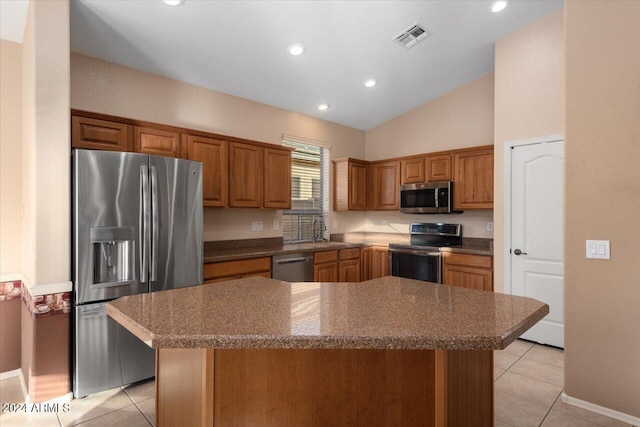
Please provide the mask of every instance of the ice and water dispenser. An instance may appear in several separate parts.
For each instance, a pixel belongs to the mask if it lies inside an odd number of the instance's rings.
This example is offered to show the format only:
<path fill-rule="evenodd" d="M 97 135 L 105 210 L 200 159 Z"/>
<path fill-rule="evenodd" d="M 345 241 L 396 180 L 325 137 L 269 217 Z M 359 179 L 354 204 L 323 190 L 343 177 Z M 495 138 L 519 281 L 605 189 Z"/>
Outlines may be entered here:
<path fill-rule="evenodd" d="M 134 227 L 93 227 L 90 232 L 91 246 L 93 253 L 93 286 L 118 286 L 136 283 L 135 270 L 135 231 Z"/>

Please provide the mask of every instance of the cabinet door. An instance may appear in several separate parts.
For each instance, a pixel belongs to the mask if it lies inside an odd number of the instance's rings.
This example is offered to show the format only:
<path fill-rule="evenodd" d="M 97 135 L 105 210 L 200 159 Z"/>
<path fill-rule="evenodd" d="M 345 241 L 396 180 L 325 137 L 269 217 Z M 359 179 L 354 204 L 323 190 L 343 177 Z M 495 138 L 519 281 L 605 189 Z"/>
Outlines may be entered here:
<path fill-rule="evenodd" d="M 203 206 L 226 207 L 228 198 L 228 177 L 227 168 L 228 164 L 227 145 L 226 141 L 198 136 L 188 135 L 187 139 L 188 149 L 188 159 L 202 162 L 203 166 Z"/>
<path fill-rule="evenodd" d="M 349 162 L 348 168 L 349 172 L 348 187 L 348 210 L 366 210 L 367 206 L 366 202 L 367 182 L 367 168 L 366 164 Z"/>
<path fill-rule="evenodd" d="M 490 291 L 493 291 L 493 274 L 491 270 L 455 265 L 446 265 L 445 263 L 443 270 L 443 283 L 449 285 L 459 286 L 471 289 Z"/>
<path fill-rule="evenodd" d="M 432 182 L 433 181 L 450 181 L 452 178 L 452 154 L 446 154 L 442 155 L 426 156 L 425 161 L 426 181 Z"/>
<path fill-rule="evenodd" d="M 371 279 L 376 278 L 383 277 L 389 275 L 389 258 L 388 249 L 384 248 L 377 247 L 373 249 L 372 260 L 372 274 Z"/>
<path fill-rule="evenodd" d="M 401 161 L 401 184 L 414 183 L 421 183 L 425 182 L 425 160 L 424 156 L 419 158 L 405 160 Z"/>
<path fill-rule="evenodd" d="M 373 265 L 372 266 L 373 247 L 364 247 L 361 252 L 361 279 L 364 281 L 374 278 L 372 275 L 372 271 Z"/>
<path fill-rule="evenodd" d="M 494 157 L 493 148 L 467 151 L 454 154 L 454 205 L 456 209 L 464 210 L 471 209 L 493 209 L 493 183 Z"/>
<path fill-rule="evenodd" d="M 171 157 L 179 157 L 180 149 L 180 135 L 178 132 L 168 131 L 147 127 L 134 127 L 134 148 L 135 152 L 156 155 Z"/>
<path fill-rule="evenodd" d="M 400 168 L 400 161 L 387 162 L 371 165 L 372 173 L 372 202 L 371 206 L 372 210 L 399 210 L 399 204 Z"/>
<path fill-rule="evenodd" d="M 72 148 L 80 148 L 104 150 L 117 151 L 132 151 L 133 147 L 133 142 L 129 125 L 111 121 L 89 118 L 78 116 L 72 116 Z"/>
<path fill-rule="evenodd" d="M 267 148 L 264 151 L 264 208 L 291 209 L 291 151 Z"/>
<path fill-rule="evenodd" d="M 339 282 L 360 282 L 360 259 L 358 258 L 339 262 Z"/>
<path fill-rule="evenodd" d="M 314 267 L 314 282 L 338 282 L 338 266 L 337 262 L 329 262 L 331 263 L 315 264 Z"/>
<path fill-rule="evenodd" d="M 248 144 L 233 142 L 229 144 L 229 207 L 239 207 L 258 208 L 262 206 L 263 200 L 263 148 Z"/>

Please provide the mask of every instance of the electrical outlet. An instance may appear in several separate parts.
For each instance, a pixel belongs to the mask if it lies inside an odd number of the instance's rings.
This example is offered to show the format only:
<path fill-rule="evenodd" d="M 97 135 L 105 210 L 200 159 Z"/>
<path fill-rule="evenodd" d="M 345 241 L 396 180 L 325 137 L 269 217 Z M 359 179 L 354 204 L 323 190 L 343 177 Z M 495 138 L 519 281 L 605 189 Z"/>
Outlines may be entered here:
<path fill-rule="evenodd" d="M 262 231 L 263 229 L 263 221 L 252 221 L 251 224 L 251 230 L 254 231 Z"/>
<path fill-rule="evenodd" d="M 278 220 L 274 220 L 273 223 L 273 230 L 279 230 L 279 222 Z"/>
<path fill-rule="evenodd" d="M 487 222 L 486 226 L 486 230 L 489 232 L 493 231 L 494 229 L 494 223 L 492 222 Z"/>
<path fill-rule="evenodd" d="M 386 226 L 388 225 L 388 221 L 386 220 L 382 220 L 381 223 L 382 226 Z"/>
<path fill-rule="evenodd" d="M 333 228 L 337 228 L 338 227 L 338 223 L 337 220 L 333 220 Z"/>

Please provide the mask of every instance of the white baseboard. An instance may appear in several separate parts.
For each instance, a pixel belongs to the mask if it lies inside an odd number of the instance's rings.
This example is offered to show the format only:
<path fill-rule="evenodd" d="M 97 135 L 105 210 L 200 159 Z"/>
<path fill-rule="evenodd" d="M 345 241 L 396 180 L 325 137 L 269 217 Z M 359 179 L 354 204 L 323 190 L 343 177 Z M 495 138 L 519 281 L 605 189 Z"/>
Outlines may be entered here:
<path fill-rule="evenodd" d="M 564 403 L 606 416 L 620 421 L 625 422 L 637 427 L 640 427 L 640 418 L 591 403 L 586 401 L 571 397 L 562 392 L 561 398 Z"/>

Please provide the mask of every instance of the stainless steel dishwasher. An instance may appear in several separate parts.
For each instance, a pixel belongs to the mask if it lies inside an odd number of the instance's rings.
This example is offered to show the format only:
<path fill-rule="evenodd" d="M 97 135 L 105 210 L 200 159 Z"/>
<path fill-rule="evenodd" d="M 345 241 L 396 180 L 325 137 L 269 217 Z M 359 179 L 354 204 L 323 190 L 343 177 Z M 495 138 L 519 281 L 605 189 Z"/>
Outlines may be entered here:
<path fill-rule="evenodd" d="M 272 256 L 272 275 L 274 279 L 290 282 L 309 282 L 313 281 L 313 252 L 307 252 L 303 253 L 295 253 Z"/>

